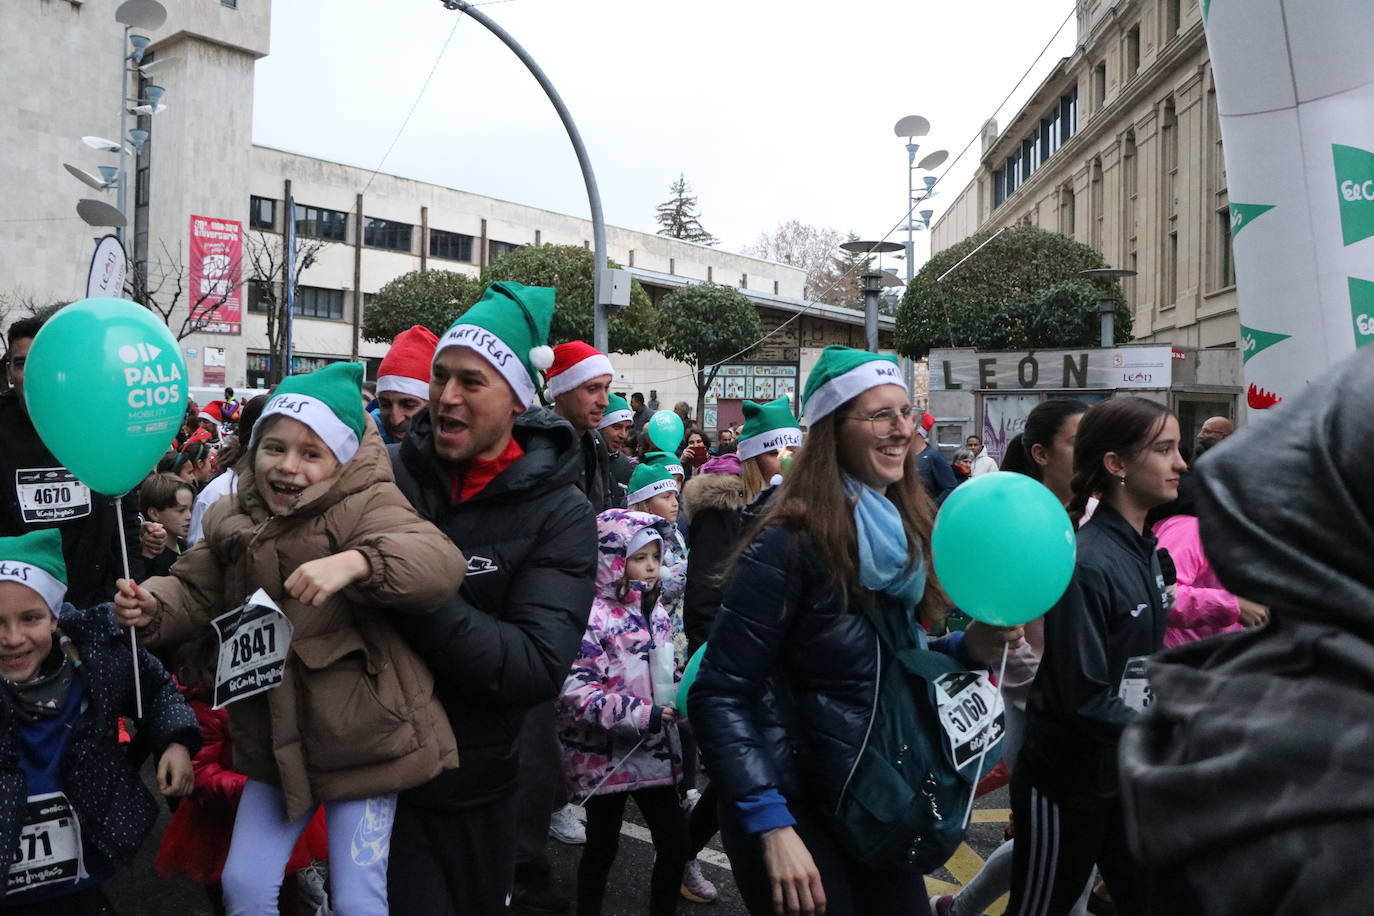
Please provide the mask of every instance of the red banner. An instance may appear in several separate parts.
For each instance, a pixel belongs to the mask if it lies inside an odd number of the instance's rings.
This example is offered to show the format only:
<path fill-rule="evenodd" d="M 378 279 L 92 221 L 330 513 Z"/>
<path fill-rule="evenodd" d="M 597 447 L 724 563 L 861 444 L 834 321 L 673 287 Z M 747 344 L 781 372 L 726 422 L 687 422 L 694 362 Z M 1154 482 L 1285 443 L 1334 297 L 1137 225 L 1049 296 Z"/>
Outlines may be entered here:
<path fill-rule="evenodd" d="M 242 228 L 240 222 L 191 215 L 188 300 L 195 324 L 201 333 L 237 335 L 241 333 L 243 291 L 241 282 L 243 254 Z"/>

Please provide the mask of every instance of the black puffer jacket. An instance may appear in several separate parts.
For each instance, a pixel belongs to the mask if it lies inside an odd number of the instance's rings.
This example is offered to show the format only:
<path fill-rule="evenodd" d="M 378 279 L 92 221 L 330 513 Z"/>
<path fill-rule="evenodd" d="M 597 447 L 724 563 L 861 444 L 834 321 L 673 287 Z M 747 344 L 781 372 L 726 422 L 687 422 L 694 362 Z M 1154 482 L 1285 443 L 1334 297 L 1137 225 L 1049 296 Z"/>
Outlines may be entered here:
<path fill-rule="evenodd" d="M 406 802 L 428 807 L 455 808 L 482 805 L 514 790 L 518 759 L 518 736 L 528 708 L 558 695 L 585 630 L 593 595 L 597 540 L 593 511 L 577 486 L 580 462 L 577 439 L 571 426 L 548 410 L 535 407 L 518 418 L 513 435 L 526 453 L 477 495 L 455 503 L 453 475 L 435 457 L 432 425 L 426 409 L 413 418 L 407 440 L 391 449 L 397 484 L 421 516 L 441 528 L 468 559 L 467 574 L 456 598 L 430 615 L 397 615 L 392 622 L 435 674 L 435 692 L 445 707 L 458 744 L 461 766 L 402 796 Z"/>
<path fill-rule="evenodd" d="M 792 801 L 805 799 L 830 808 L 836 803 L 865 743 L 876 700 L 880 645 L 875 630 L 864 614 L 842 609 L 838 590 L 830 583 L 805 532 L 772 525 L 761 532 L 742 555 L 728 581 L 696 683 L 689 695 L 689 717 L 708 768 L 728 803 L 773 788 Z M 902 614 L 897 602 L 869 591 L 853 600 L 880 600 L 884 613 Z M 773 685 L 785 682 L 795 708 L 780 710 Z M 954 648 L 948 639 L 932 640 L 930 649 L 943 652 Z M 790 734 L 783 722 L 796 723 Z"/>
<path fill-rule="evenodd" d="M 74 516 L 66 520 L 42 521 L 35 517 L 44 510 L 23 510 L 17 494 L 17 475 L 41 469 L 65 470 L 44 444 L 13 391 L 0 396 L 0 536 L 19 536 L 30 531 L 56 527 L 61 531 L 68 576 L 67 600 L 79 607 L 90 607 L 113 599 L 115 580 L 123 575 L 117 527 L 119 516 L 113 499 L 92 492 L 89 505 L 71 509 Z M 137 494 L 123 501 L 123 522 L 131 555 L 131 572 L 137 580 L 143 568 L 138 545 Z"/>
<path fill-rule="evenodd" d="M 1170 914 L 1248 914 L 1369 913 L 1374 899 L 1374 871 L 1357 864 L 1368 860 L 1374 820 L 1374 449 L 1374 350 L 1365 348 L 1207 453 L 1199 464 L 1201 533 L 1209 561 L 1229 591 L 1271 606 L 1270 625 L 1178 647 L 1156 657 L 1149 670 L 1157 702 L 1124 733 L 1121 749 L 1121 773 L 1131 842 L 1141 860 L 1180 880 L 1181 897 L 1166 908 Z"/>
<path fill-rule="evenodd" d="M 684 628 L 692 654 L 707 639 L 721 601 L 720 573 L 738 545 L 742 529 L 746 494 L 741 477 L 730 474 L 700 474 L 685 484 L 682 494 L 682 512 L 690 526 L 692 548 L 689 555 L 683 608 Z"/>

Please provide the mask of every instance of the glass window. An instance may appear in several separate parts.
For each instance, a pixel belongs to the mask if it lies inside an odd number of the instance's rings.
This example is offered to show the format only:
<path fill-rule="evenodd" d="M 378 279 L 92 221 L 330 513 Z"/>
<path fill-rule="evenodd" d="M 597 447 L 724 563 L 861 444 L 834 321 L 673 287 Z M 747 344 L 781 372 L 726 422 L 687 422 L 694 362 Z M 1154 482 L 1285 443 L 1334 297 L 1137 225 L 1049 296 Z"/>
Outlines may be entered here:
<path fill-rule="evenodd" d="M 250 196 L 250 228 L 272 231 L 275 225 L 276 200 L 257 196 Z"/>
<path fill-rule="evenodd" d="M 1095 66 L 1092 73 L 1092 102 L 1094 111 L 1101 110 L 1105 103 L 1106 91 L 1106 64 L 1104 60 Z"/>
<path fill-rule="evenodd" d="M 339 211 L 297 204 L 295 208 L 296 212 L 296 233 L 300 236 L 342 242 L 346 240 L 346 230 L 347 214 Z"/>
<path fill-rule="evenodd" d="M 364 217 L 364 244 L 373 247 L 410 253 L 411 249 L 411 240 L 413 225 L 371 217 Z"/>
<path fill-rule="evenodd" d="M 268 290 L 266 281 L 260 280 L 249 280 L 247 284 L 248 311 L 253 312 L 264 313 L 268 311 Z"/>
<path fill-rule="evenodd" d="M 1235 276 L 1234 255 L 1232 243 L 1232 221 L 1228 205 L 1216 211 L 1216 220 L 1218 231 L 1218 249 L 1217 282 L 1218 289 L 1233 286 Z"/>
<path fill-rule="evenodd" d="M 1128 31 L 1125 38 L 1125 76 L 1128 80 L 1140 71 L 1140 28 L 1138 23 Z"/>
<path fill-rule="evenodd" d="M 294 314 L 301 317 L 342 320 L 344 313 L 344 295 L 342 290 L 330 289 L 316 287 L 300 286 L 296 290 Z"/>
<path fill-rule="evenodd" d="M 513 243 L 494 240 L 489 240 L 488 244 L 489 248 L 489 258 L 492 260 L 523 246 Z"/>
<path fill-rule="evenodd" d="M 992 178 L 992 196 L 994 208 L 1003 203 L 1006 197 L 1006 192 L 1004 182 L 1005 171 L 1000 169 L 993 173 Z"/>
<path fill-rule="evenodd" d="M 472 250 L 474 238 L 468 235 L 433 229 L 430 231 L 429 254 L 434 257 L 467 262 L 473 262 Z"/>

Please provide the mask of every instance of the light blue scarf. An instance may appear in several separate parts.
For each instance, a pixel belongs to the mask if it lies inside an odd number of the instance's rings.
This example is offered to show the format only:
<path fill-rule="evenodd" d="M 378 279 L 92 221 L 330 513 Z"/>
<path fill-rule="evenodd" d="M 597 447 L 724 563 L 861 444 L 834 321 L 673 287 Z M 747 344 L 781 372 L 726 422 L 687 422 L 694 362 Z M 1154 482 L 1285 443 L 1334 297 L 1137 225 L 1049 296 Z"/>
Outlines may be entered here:
<path fill-rule="evenodd" d="M 859 583 L 864 588 L 884 593 L 898 599 L 906 610 L 912 609 L 921 600 L 925 588 L 926 576 L 922 554 L 918 550 L 915 564 L 909 563 L 907 539 L 899 510 L 884 494 L 845 473 L 843 480 L 845 494 L 853 506 L 859 557 Z"/>

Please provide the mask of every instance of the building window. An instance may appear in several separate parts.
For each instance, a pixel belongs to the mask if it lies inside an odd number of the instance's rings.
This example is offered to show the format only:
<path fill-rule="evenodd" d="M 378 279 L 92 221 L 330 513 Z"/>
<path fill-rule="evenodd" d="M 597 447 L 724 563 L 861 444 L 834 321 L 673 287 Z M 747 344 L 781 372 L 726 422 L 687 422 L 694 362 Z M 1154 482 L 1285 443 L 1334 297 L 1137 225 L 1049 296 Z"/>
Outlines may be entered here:
<path fill-rule="evenodd" d="M 1235 279 L 1234 255 L 1232 241 L 1232 222 L 1229 205 L 1224 205 L 1216 211 L 1215 217 L 1217 229 L 1217 267 L 1216 272 L 1217 288 L 1222 289 L 1234 285 Z"/>
<path fill-rule="evenodd" d="M 1069 238 L 1073 238 L 1076 230 L 1076 203 L 1074 191 L 1071 186 L 1066 185 L 1061 189 L 1060 212 L 1060 233 Z"/>
<path fill-rule="evenodd" d="M 1104 200 L 1102 164 L 1100 158 L 1093 160 L 1090 170 L 1090 205 L 1091 213 L 1090 218 L 1091 246 L 1101 252 L 1103 247 Z"/>
<path fill-rule="evenodd" d="M 779 295 L 779 281 L 775 280 L 773 283 L 773 292 L 774 296 Z"/>
<path fill-rule="evenodd" d="M 1123 141 L 1122 165 L 1124 205 L 1123 227 L 1127 238 L 1135 237 L 1138 214 L 1138 159 L 1134 132 L 1128 131 Z"/>
<path fill-rule="evenodd" d="M 1137 23 L 1126 34 L 1124 44 L 1125 79 L 1128 81 L 1140 71 L 1140 28 Z"/>
<path fill-rule="evenodd" d="M 247 305 L 250 312 L 264 313 L 268 311 L 268 293 L 267 282 L 262 280 L 248 280 L 247 285 Z"/>
<path fill-rule="evenodd" d="M 237 0 L 220 0 L 222 6 L 233 8 L 237 8 Z"/>
<path fill-rule="evenodd" d="M 490 260 L 494 260 L 503 255 L 516 250 L 522 246 L 512 243 L 494 240 L 488 242 Z"/>
<path fill-rule="evenodd" d="M 1166 237 L 1164 265 L 1163 292 L 1168 299 L 1164 307 L 1170 307 L 1178 301 L 1179 295 L 1178 285 L 1179 279 L 1178 260 L 1179 256 L 1178 245 L 1178 235 L 1176 224 L 1171 221 L 1171 228 Z"/>
<path fill-rule="evenodd" d="M 670 257 L 669 262 L 669 274 L 676 274 L 675 267 L 675 259 Z"/>
<path fill-rule="evenodd" d="M 346 240 L 347 213 L 339 211 L 297 204 L 296 209 L 296 232 L 298 236 L 341 242 Z"/>
<path fill-rule="evenodd" d="M 301 317 L 335 320 L 342 320 L 344 316 L 344 295 L 343 290 L 304 286 L 298 286 L 296 293 L 293 313 Z"/>
<path fill-rule="evenodd" d="M 993 172 L 992 177 L 992 205 L 994 209 L 1002 204 L 1005 200 L 1004 170 L 999 169 Z"/>
<path fill-rule="evenodd" d="M 1164 42 L 1167 42 L 1177 35 L 1180 29 L 1181 15 L 1181 0 L 1164 0 Z"/>
<path fill-rule="evenodd" d="M 748 277 L 747 273 L 742 273 L 740 281 L 740 289 L 748 289 Z"/>
<path fill-rule="evenodd" d="M 1105 104 L 1107 80 L 1106 65 L 1105 60 L 1098 63 L 1093 69 L 1091 83 L 1093 111 L 1101 111 Z"/>
<path fill-rule="evenodd" d="M 1133 311 L 1138 302 L 1137 289 L 1138 276 L 1130 276 L 1124 279 L 1124 288 L 1123 292 L 1128 305 Z M 1133 248 L 1127 255 L 1125 262 L 1126 268 L 1134 272 L 1138 270 L 1138 253 Z"/>
<path fill-rule="evenodd" d="M 430 230 L 429 253 L 433 257 L 466 262 L 472 262 L 474 237 L 468 235 L 439 230 Z"/>
<path fill-rule="evenodd" d="M 410 224 L 370 217 L 364 217 L 364 244 L 370 247 L 409 253 L 411 249 L 412 225 Z"/>
<path fill-rule="evenodd" d="M 250 196 L 250 228 L 271 231 L 275 229 L 276 200 L 257 196 Z"/>
<path fill-rule="evenodd" d="M 137 169 L 135 180 L 135 205 L 141 207 L 145 207 L 149 205 L 150 188 L 150 171 L 149 167 L 145 166 Z"/>

